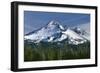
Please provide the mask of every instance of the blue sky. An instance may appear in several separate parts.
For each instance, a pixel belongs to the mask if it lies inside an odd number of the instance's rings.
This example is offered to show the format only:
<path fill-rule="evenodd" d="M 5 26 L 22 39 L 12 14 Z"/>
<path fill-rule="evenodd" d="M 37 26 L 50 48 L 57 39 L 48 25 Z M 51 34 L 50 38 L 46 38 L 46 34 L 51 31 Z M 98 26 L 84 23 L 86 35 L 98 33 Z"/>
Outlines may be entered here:
<path fill-rule="evenodd" d="M 80 25 L 85 23 L 89 23 L 90 21 L 90 14 L 86 14 L 72 13 L 65 13 L 51 12 L 43 12 L 29 11 L 24 11 L 24 30 L 25 34 L 40 28 L 46 25 L 48 25 L 46 24 L 53 20 L 57 21 L 63 26 L 70 27 Z"/>

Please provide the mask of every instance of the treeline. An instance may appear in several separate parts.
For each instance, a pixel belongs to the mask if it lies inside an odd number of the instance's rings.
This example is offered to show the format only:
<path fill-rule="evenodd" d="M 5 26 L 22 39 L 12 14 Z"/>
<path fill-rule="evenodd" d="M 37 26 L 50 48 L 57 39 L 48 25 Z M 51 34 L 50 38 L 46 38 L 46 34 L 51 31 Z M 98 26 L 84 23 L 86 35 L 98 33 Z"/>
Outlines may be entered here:
<path fill-rule="evenodd" d="M 77 45 L 73 45 L 63 42 L 65 43 L 61 42 L 53 43 L 41 42 L 37 44 L 35 43 L 25 42 L 24 45 L 25 45 L 24 48 L 24 61 L 39 61 L 54 60 L 61 60 L 76 59 L 83 59 L 90 58 L 90 42 L 86 42 L 82 44 Z"/>

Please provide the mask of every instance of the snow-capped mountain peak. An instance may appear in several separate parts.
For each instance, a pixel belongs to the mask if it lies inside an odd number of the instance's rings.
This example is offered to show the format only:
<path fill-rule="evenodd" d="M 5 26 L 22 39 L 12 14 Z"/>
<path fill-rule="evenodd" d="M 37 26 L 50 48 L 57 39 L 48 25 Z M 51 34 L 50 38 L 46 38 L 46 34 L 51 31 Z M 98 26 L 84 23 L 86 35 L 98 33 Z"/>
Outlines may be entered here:
<path fill-rule="evenodd" d="M 28 40 L 35 43 L 38 43 L 42 41 L 49 42 L 59 42 L 67 39 L 67 40 L 69 44 L 74 44 L 75 45 L 83 43 L 87 41 L 86 36 L 84 36 L 85 34 L 84 32 L 84 35 L 82 35 L 78 32 L 80 31 L 82 33 L 81 29 L 79 28 L 72 29 L 70 28 L 65 29 L 59 22 L 55 21 L 51 21 L 44 27 L 43 27 L 40 29 L 28 35 L 25 35 L 24 39 L 25 37 L 25 40 Z"/>
<path fill-rule="evenodd" d="M 32 40 L 33 42 L 40 42 L 40 41 L 45 40 L 47 39 L 48 40 L 51 40 L 47 38 L 49 38 L 53 36 L 53 37 L 58 37 L 58 34 L 60 34 L 61 33 L 61 29 L 63 28 L 63 26 L 61 26 L 58 22 L 55 21 L 52 21 L 47 24 L 45 27 L 43 27 L 35 32 L 30 34 L 30 35 L 27 35 L 25 36 L 25 39 L 29 39 L 29 40 Z M 52 40 L 54 40 L 52 39 Z M 62 28 L 61 27 L 62 27 Z"/>
<path fill-rule="evenodd" d="M 84 30 L 80 29 L 82 28 L 76 27 L 72 29 L 78 34 L 85 39 L 89 40 L 90 42 L 90 34 Z"/>
<path fill-rule="evenodd" d="M 59 28 L 60 30 L 64 30 L 64 27 L 57 21 L 53 21 L 55 20 L 51 21 L 47 24 L 47 26 L 45 27 L 50 28 Z"/>
<path fill-rule="evenodd" d="M 61 24 L 57 21 L 54 20 L 50 21 L 48 25 L 59 25 Z"/>

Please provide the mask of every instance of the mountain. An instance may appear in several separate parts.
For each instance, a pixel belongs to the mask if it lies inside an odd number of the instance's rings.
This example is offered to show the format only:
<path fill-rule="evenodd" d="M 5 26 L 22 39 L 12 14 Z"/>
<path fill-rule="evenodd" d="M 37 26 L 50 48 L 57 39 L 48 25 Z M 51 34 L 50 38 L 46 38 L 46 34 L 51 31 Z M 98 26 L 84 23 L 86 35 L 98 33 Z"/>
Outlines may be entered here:
<path fill-rule="evenodd" d="M 90 34 L 85 28 L 84 30 L 78 27 L 73 28 L 74 31 L 82 37 L 87 40 L 90 41 Z M 83 28 L 84 28 L 84 27 L 83 26 Z"/>
<path fill-rule="evenodd" d="M 34 32 L 27 35 L 25 35 L 25 39 L 28 39 L 34 42 L 40 42 L 40 41 L 48 39 L 48 41 L 52 41 L 52 39 L 55 39 L 53 38 L 58 37 L 58 33 L 59 35 L 64 28 L 57 22 L 53 21 L 52 21 L 48 23 L 48 25 Z"/>
<path fill-rule="evenodd" d="M 38 43 L 42 41 L 45 42 L 60 42 L 64 40 L 65 40 L 70 44 L 74 44 L 75 45 L 83 43 L 90 40 L 89 39 L 88 37 L 89 37 L 88 33 L 83 30 L 80 30 L 82 29 L 75 27 L 77 28 L 69 28 L 65 29 L 59 22 L 55 21 L 50 21 L 47 25 L 38 30 L 32 32 L 25 35 L 24 39 L 29 41 L 30 42 Z"/>

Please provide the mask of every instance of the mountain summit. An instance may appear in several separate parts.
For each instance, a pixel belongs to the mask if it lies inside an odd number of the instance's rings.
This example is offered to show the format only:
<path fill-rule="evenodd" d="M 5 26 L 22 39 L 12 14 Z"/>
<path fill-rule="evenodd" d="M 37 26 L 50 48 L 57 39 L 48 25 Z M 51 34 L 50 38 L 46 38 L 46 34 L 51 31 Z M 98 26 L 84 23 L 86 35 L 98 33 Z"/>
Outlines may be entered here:
<path fill-rule="evenodd" d="M 89 37 L 88 33 L 87 33 L 79 28 L 75 28 L 73 29 L 69 28 L 65 29 L 59 22 L 55 21 L 50 21 L 47 25 L 38 30 L 26 35 L 25 35 L 24 39 L 30 41 L 31 42 L 38 43 L 42 41 L 47 42 L 60 42 L 64 40 L 65 40 L 70 44 L 74 44 L 75 45 L 83 43 L 89 40 L 89 38 L 87 37 Z"/>
<path fill-rule="evenodd" d="M 55 21 L 50 21 L 47 26 L 47 27 L 51 27 L 51 28 L 55 27 L 61 29 L 59 30 L 64 30 L 64 27 L 62 26 L 61 25 L 59 22 Z"/>

